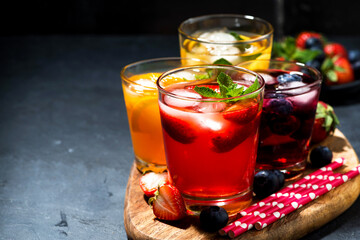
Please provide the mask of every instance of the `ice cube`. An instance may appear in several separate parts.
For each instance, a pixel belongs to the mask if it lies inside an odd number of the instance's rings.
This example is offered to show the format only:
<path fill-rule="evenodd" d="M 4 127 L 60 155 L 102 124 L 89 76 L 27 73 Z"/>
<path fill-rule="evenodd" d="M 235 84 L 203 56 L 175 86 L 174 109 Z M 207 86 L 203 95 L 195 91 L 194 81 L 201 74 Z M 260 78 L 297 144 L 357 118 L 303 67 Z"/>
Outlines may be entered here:
<path fill-rule="evenodd" d="M 269 85 L 272 85 L 277 83 L 277 80 L 272 76 L 268 74 L 264 73 L 260 73 L 260 74 L 264 79 L 265 83 Z"/>
<path fill-rule="evenodd" d="M 182 72 L 178 72 L 171 75 L 172 77 L 177 78 L 184 79 L 189 81 L 190 80 L 196 80 L 196 78 L 194 74 L 190 72 L 186 71 L 180 71 Z"/>
<path fill-rule="evenodd" d="M 236 41 L 236 38 L 230 34 L 223 31 L 214 31 L 212 32 L 207 32 L 203 33 L 198 37 L 200 41 L 201 40 L 202 40 L 214 42 L 232 42 Z"/>
<path fill-rule="evenodd" d="M 226 107 L 226 103 L 222 102 L 202 102 L 198 104 L 196 110 L 203 113 L 210 113 L 223 111 Z"/>
<path fill-rule="evenodd" d="M 304 108 L 307 106 L 311 107 L 313 104 L 317 102 L 318 95 L 318 91 L 316 90 L 311 90 L 310 92 L 310 88 L 307 88 L 306 86 L 306 88 L 308 92 L 304 91 L 300 94 L 296 96 L 290 97 L 289 98 L 293 103 L 295 105 L 298 107 L 302 107 Z"/>
<path fill-rule="evenodd" d="M 240 50 L 237 47 L 224 45 L 217 45 L 215 46 L 211 45 L 207 45 L 210 55 L 212 55 L 210 58 L 210 62 L 212 63 L 221 58 L 223 58 L 235 65 L 236 64 L 238 64 L 240 59 L 238 55 L 240 54 Z"/>
<path fill-rule="evenodd" d="M 217 121 L 214 119 L 209 118 L 211 117 L 204 117 L 200 119 L 200 126 L 205 127 L 203 128 L 208 128 L 214 131 L 218 131 L 222 129 L 223 127 L 223 121 Z"/>
<path fill-rule="evenodd" d="M 194 98 L 197 99 L 201 99 L 202 97 L 197 93 L 190 89 L 175 89 L 170 92 L 176 95 L 181 97 L 180 98 L 171 96 L 167 95 L 165 95 L 164 100 L 165 103 L 170 106 L 175 107 L 185 108 L 186 107 L 193 107 L 198 105 L 200 103 L 194 100 Z M 193 98 L 193 99 L 185 99 L 187 98 Z M 187 97 L 185 98 L 181 98 L 182 97 Z"/>
<path fill-rule="evenodd" d="M 296 95 L 304 93 L 310 90 L 308 89 L 310 88 L 306 87 L 307 84 L 303 82 L 297 81 L 292 81 L 290 82 L 286 82 L 278 85 L 277 89 L 279 90 L 292 89 L 290 90 L 286 90 L 287 93 L 291 95 Z"/>
<path fill-rule="evenodd" d="M 236 64 L 238 64 L 240 59 L 238 55 L 242 52 L 240 52 L 239 48 L 238 48 L 232 45 L 221 45 L 207 44 L 203 44 L 201 45 L 205 46 L 209 54 L 212 55 L 208 61 L 212 63 L 221 58 L 223 58 L 235 65 Z M 208 32 L 202 33 L 199 37 L 200 40 L 211 42 L 220 43 L 229 43 L 237 41 L 235 37 L 230 34 L 223 31 L 214 31 L 212 32 Z"/>

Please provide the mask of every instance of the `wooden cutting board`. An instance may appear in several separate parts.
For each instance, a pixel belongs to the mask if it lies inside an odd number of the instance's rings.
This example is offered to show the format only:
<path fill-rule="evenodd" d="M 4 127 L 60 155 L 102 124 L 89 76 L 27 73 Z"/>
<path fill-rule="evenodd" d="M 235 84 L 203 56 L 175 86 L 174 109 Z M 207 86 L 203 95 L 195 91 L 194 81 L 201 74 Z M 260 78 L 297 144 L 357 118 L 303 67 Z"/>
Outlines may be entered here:
<path fill-rule="evenodd" d="M 319 228 L 338 216 L 351 206 L 360 194 L 360 176 L 359 176 L 345 183 L 292 213 L 260 231 L 253 229 L 241 235 L 237 239 L 298 239 Z M 141 174 L 136 168 L 134 163 L 129 177 L 125 199 L 124 214 L 124 224 L 129 239 L 197 239 L 228 239 L 228 237 L 222 237 L 216 233 L 208 233 L 203 231 L 199 228 L 198 219 L 194 217 L 189 217 L 178 222 L 160 221 L 155 218 L 149 205 L 148 205 L 143 193 L 139 186 L 139 179 Z M 346 159 L 346 164 L 335 172 L 345 172 L 358 165 L 359 161 L 357 155 L 349 142 L 343 134 L 337 129 L 333 135 L 320 144 L 328 146 L 333 152 L 335 158 L 342 157 Z M 306 169 L 305 175 L 312 172 L 316 169 Z"/>

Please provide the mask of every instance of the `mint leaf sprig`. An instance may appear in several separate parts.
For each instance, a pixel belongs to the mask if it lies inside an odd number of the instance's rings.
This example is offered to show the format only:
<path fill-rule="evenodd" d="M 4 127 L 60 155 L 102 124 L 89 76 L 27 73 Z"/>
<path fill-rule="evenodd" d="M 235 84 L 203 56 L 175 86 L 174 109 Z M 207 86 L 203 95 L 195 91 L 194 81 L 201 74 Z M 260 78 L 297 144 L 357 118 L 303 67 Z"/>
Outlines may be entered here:
<path fill-rule="evenodd" d="M 194 90 L 202 96 L 210 98 L 229 98 L 236 97 L 248 94 L 255 91 L 256 90 L 260 87 L 257 77 L 254 82 L 251 86 L 247 87 L 249 88 L 244 89 L 244 85 L 239 87 L 236 83 L 234 83 L 231 77 L 225 73 L 221 71 L 217 77 L 217 81 L 219 85 L 219 87 L 220 93 L 219 93 L 212 89 L 208 87 L 195 86 Z M 238 99 L 227 99 L 226 102 L 233 101 L 238 101 Z M 250 96 L 248 97 L 252 97 L 254 96 Z"/>

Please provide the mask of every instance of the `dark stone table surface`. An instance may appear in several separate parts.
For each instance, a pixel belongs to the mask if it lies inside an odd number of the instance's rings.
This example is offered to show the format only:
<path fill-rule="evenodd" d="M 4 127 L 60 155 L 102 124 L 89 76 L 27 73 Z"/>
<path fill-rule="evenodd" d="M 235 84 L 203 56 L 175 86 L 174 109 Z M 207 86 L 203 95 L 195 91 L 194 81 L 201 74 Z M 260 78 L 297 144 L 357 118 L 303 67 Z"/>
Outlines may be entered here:
<path fill-rule="evenodd" d="M 79 36 L 26 36 L 0 37 L 0 191 L 0 240 L 30 240 L 57 239 L 94 239 L 105 240 L 126 239 L 126 234 L 123 223 L 123 213 L 125 192 L 129 174 L 133 161 L 133 156 L 119 73 L 122 67 L 135 61 L 157 57 L 178 56 L 179 52 L 177 36 Z M 352 207 L 336 219 L 309 235 L 303 239 L 360 239 L 360 198 Z M 358 154 L 360 150 L 360 101 L 355 101 L 351 104 L 334 106 L 341 122 L 340 130 L 346 135 Z M 360 38 L 337 37 L 349 47 L 360 48 Z"/>

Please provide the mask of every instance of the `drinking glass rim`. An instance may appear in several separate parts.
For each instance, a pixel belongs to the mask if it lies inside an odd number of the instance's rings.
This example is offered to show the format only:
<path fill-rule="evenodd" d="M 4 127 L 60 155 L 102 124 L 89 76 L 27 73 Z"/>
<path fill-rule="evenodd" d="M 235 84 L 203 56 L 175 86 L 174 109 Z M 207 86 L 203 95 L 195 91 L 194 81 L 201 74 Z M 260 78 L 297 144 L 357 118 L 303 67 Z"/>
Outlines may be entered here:
<path fill-rule="evenodd" d="M 145 86 L 134 81 L 125 76 L 125 72 L 131 67 L 138 65 L 149 63 L 161 62 L 172 61 L 176 60 L 174 61 L 180 60 L 178 61 L 185 60 L 197 61 L 200 63 L 205 63 L 203 60 L 195 58 L 174 57 L 173 57 L 163 57 L 159 58 L 153 58 L 149 59 L 141 60 L 125 65 L 120 72 L 120 77 L 123 81 L 140 86 L 146 90 L 146 89 L 151 90 L 156 90 L 157 88 L 156 86 L 154 87 Z M 154 71 L 152 72 L 147 72 L 150 73 L 159 73 L 161 74 L 165 72 L 158 72 Z M 140 74 L 136 74 L 133 76 L 138 75 Z"/>
<path fill-rule="evenodd" d="M 263 77 L 259 74 L 255 72 L 245 68 L 231 65 L 224 65 L 216 64 L 218 65 L 210 64 L 203 64 L 201 65 L 197 65 L 181 67 L 170 70 L 163 73 L 159 77 L 156 82 L 157 87 L 160 92 L 167 95 L 178 99 L 194 101 L 199 102 L 220 102 L 228 100 L 239 99 L 252 95 L 256 93 L 257 94 L 261 92 L 265 87 L 265 81 Z M 249 73 L 254 76 L 256 76 L 260 84 L 260 87 L 256 90 L 250 93 L 243 95 L 234 97 L 222 98 L 213 98 L 201 99 L 193 97 L 189 97 L 178 95 L 164 89 L 160 84 L 160 80 L 169 75 L 178 72 L 190 69 L 199 68 L 208 68 L 215 69 L 213 68 L 219 69 L 224 68 L 224 67 L 229 69 L 231 68 L 234 70 L 241 70 L 242 72 Z M 198 80 L 193 80 L 196 81 Z"/>
<path fill-rule="evenodd" d="M 323 79 L 321 74 L 320 71 L 313 67 L 312 67 L 300 62 L 283 61 L 277 60 L 271 60 L 273 59 L 267 60 L 262 59 L 258 60 L 251 60 L 240 63 L 235 66 L 243 67 L 244 69 L 244 65 L 253 63 L 258 62 L 265 62 L 283 64 L 289 64 L 296 65 L 300 67 L 309 69 L 315 73 L 318 77 L 314 82 L 306 84 L 306 85 L 295 87 L 270 90 L 272 92 L 277 92 L 279 93 L 291 90 L 294 90 L 304 88 L 311 88 L 317 85 L 321 84 Z M 299 71 L 288 71 L 291 72 L 301 73 L 301 75 L 304 75 L 304 73 Z"/>
<path fill-rule="evenodd" d="M 241 43 L 242 44 L 249 44 L 251 43 L 260 41 L 265 39 L 272 35 L 274 31 L 273 26 L 267 21 L 261 18 L 252 16 L 251 15 L 233 14 L 211 14 L 209 15 L 203 15 L 186 19 L 180 24 L 178 28 L 178 32 L 182 35 L 186 36 L 187 38 L 197 42 L 208 44 L 221 45 L 232 45 Z M 221 17 L 228 17 L 245 19 L 257 21 L 262 23 L 267 26 L 269 30 L 266 34 L 262 34 L 261 36 L 247 40 L 238 40 L 230 42 L 214 42 L 196 38 L 184 32 L 182 29 L 184 25 L 185 24 L 189 22 L 194 21 L 202 20 L 208 18 L 219 18 Z"/>

